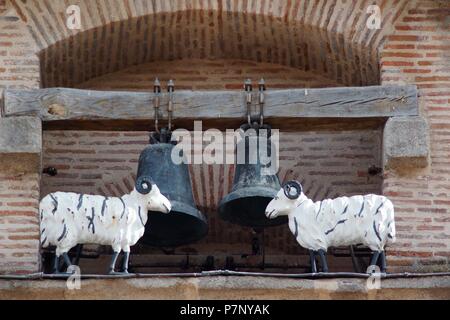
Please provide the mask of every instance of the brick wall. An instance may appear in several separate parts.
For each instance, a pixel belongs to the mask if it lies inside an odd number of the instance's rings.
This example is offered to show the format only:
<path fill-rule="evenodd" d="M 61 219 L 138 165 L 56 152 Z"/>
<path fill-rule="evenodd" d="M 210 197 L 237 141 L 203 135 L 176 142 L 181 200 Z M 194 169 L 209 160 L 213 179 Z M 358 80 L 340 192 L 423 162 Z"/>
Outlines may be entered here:
<path fill-rule="evenodd" d="M 2 10 L 2 4 L 0 1 L 0 89 L 7 87 L 21 88 L 38 87 L 40 79 L 39 59 L 36 54 L 37 47 L 32 38 L 27 27 L 19 17 L 13 7 L 7 6 L 3 0 L 3 13 Z"/>
<path fill-rule="evenodd" d="M 0 15 L 2 15 L 6 10 L 6 0 L 0 0 Z"/>
<path fill-rule="evenodd" d="M 327 87 L 337 87 L 343 85 L 316 73 L 302 71 L 295 68 L 284 66 L 279 64 L 263 63 L 248 60 L 226 59 L 209 60 L 193 59 L 183 59 L 171 61 L 162 61 L 145 64 L 95 78 L 94 78 L 75 87 L 102 90 L 127 90 L 138 91 L 153 90 L 154 77 L 159 77 L 164 90 L 167 90 L 167 81 L 172 78 L 175 82 L 175 90 L 242 90 L 244 78 L 252 78 L 255 89 L 260 78 L 264 76 L 268 89 L 274 89 L 298 87 L 302 88 Z"/>
<path fill-rule="evenodd" d="M 5 173 L 0 170 L 0 273 L 31 273 L 39 271 L 40 261 L 38 253 L 39 251 L 39 220 L 38 211 L 39 189 L 39 176 L 36 174 L 21 174 Z"/>
<path fill-rule="evenodd" d="M 395 34 L 391 35 L 381 54 L 382 58 L 382 80 L 383 84 L 408 83 L 417 84 L 420 96 L 419 100 L 421 114 L 425 116 L 430 127 L 431 157 L 431 166 L 426 169 L 402 174 L 390 171 L 386 172 L 382 191 L 391 198 L 395 204 L 397 215 L 398 242 L 389 253 L 392 265 L 397 265 L 399 270 L 422 271 L 430 271 L 447 270 L 450 256 L 450 150 L 449 146 L 450 128 L 450 1 L 417 1 L 416 5 L 410 8 L 405 16 L 395 25 Z"/>
<path fill-rule="evenodd" d="M 0 273 L 31 273 L 39 271 L 40 266 L 39 249 L 39 219 L 38 215 L 39 191 L 39 174 L 5 173 L 0 166 Z M 36 46 L 30 35 L 27 27 L 19 17 L 13 7 L 8 5 L 5 0 L 0 0 L 0 106 L 2 102 L 2 93 L 4 88 L 27 88 L 39 86 L 39 60 L 36 54 Z"/>
<path fill-rule="evenodd" d="M 64 26 L 66 2 L 37 1 L 29 3 L 14 1 L 18 9 L 22 10 L 34 32 L 34 38 L 42 50 L 40 53 L 43 85 L 48 86 L 75 86 L 89 79 L 136 65 L 156 61 L 188 58 L 211 59 L 233 58 L 275 63 L 323 74 L 347 85 L 368 85 L 378 83 L 379 77 L 377 50 L 395 21 L 409 1 L 405 0 L 387 1 L 379 0 L 333 1 L 285 0 L 261 1 L 181 1 L 169 2 L 162 0 L 152 1 L 151 5 L 145 1 L 111 1 L 101 2 L 77 0 L 70 3 L 79 3 L 82 11 L 82 26 L 80 31 L 69 30 Z M 383 10 L 382 18 L 385 28 L 375 31 L 366 28 L 367 7 L 375 3 L 383 6 L 389 6 L 389 10 Z M 52 20 L 52 24 L 47 23 L 48 18 Z"/>

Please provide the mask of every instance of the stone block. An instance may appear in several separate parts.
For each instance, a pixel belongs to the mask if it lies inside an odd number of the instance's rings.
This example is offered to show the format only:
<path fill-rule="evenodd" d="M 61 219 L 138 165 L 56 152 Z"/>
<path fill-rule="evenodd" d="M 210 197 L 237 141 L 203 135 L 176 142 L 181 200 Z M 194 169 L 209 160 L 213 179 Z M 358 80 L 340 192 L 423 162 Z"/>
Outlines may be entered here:
<path fill-rule="evenodd" d="M 42 127 L 41 120 L 37 117 L 22 116 L 22 117 L 0 118 L 0 171 L 7 172 L 39 172 L 41 168 L 42 138 Z"/>
<path fill-rule="evenodd" d="M 420 116 L 408 116 L 406 117 L 393 117 L 388 120 L 385 126 L 383 136 L 383 148 L 384 154 L 383 156 L 385 168 L 392 168 L 396 169 L 416 167 L 414 168 L 423 168 L 427 166 L 429 162 L 429 132 L 427 122 Z"/>

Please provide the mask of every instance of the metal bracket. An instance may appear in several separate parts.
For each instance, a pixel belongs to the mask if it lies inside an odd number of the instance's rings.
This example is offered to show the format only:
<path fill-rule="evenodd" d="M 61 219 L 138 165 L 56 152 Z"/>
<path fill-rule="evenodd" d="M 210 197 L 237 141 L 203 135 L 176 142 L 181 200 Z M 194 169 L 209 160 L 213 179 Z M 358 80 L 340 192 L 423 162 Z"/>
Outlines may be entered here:
<path fill-rule="evenodd" d="M 265 81 L 262 77 L 261 79 L 258 85 L 259 85 L 259 98 L 260 114 L 260 126 L 262 127 L 264 124 L 264 110 L 265 96 L 264 91 L 266 90 Z"/>
<path fill-rule="evenodd" d="M 246 79 L 244 83 L 244 89 L 246 93 L 246 97 L 247 113 L 247 121 L 248 125 L 251 125 L 251 113 L 252 95 L 252 84 L 251 79 Z"/>
<path fill-rule="evenodd" d="M 161 86 L 158 78 L 156 78 L 154 82 L 154 97 L 153 102 L 155 113 L 154 117 L 155 119 L 155 130 L 158 134 L 160 132 L 158 127 L 159 119 L 160 96 L 161 94 Z"/>
<path fill-rule="evenodd" d="M 172 125 L 173 109 L 174 83 L 172 79 L 168 82 L 169 101 L 168 104 L 168 127 L 169 133 L 172 129 Z"/>

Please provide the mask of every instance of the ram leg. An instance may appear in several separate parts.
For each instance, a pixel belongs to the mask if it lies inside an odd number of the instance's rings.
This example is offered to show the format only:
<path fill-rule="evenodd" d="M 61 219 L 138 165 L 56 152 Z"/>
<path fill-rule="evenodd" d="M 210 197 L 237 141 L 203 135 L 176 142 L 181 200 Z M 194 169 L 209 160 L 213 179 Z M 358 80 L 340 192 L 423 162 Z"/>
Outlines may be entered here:
<path fill-rule="evenodd" d="M 318 250 L 319 255 L 321 260 L 322 272 L 328 272 L 328 267 L 326 257 L 326 253 L 323 249 L 319 249 L 321 250 Z"/>
<path fill-rule="evenodd" d="M 80 258 L 83 248 L 83 244 L 78 244 L 76 248 L 76 252 L 75 261 L 74 259 L 73 264 L 78 265 L 79 265 Z"/>
<path fill-rule="evenodd" d="M 124 252 L 124 254 L 122 264 L 122 269 L 124 274 L 128 274 L 128 268 L 130 252 L 128 251 L 129 252 Z"/>
<path fill-rule="evenodd" d="M 109 274 L 115 274 L 115 267 L 118 256 L 120 252 L 119 251 L 115 251 L 113 254 L 109 267 L 109 271 L 108 269 Z"/>
<path fill-rule="evenodd" d="M 315 256 L 316 256 L 315 252 L 313 250 L 309 250 L 310 259 L 311 271 L 313 273 L 317 273 L 317 269 Z"/>
<path fill-rule="evenodd" d="M 59 257 L 55 252 L 54 261 L 53 268 L 52 272 L 56 274 L 60 272 L 59 263 Z"/>
<path fill-rule="evenodd" d="M 384 250 L 380 252 L 380 271 L 383 273 L 387 272 L 386 271 L 386 259 L 385 252 Z"/>
<path fill-rule="evenodd" d="M 60 274 L 65 275 L 70 273 L 67 272 L 62 272 L 61 270 L 63 266 L 64 268 L 64 264 L 66 264 L 68 269 L 72 265 L 67 253 L 63 253 L 59 255 L 55 254 L 54 262 L 53 267 L 53 273 L 56 274 Z M 60 257 L 61 257 L 62 255 L 64 263 L 63 261 L 62 263 Z"/>
<path fill-rule="evenodd" d="M 377 263 L 380 253 L 379 251 L 374 251 L 369 265 L 369 269 L 372 266 L 376 266 L 377 264 Z"/>
<path fill-rule="evenodd" d="M 71 265 L 72 267 L 72 263 L 69 257 L 67 252 L 64 252 L 62 255 L 65 263 L 68 269 Z"/>

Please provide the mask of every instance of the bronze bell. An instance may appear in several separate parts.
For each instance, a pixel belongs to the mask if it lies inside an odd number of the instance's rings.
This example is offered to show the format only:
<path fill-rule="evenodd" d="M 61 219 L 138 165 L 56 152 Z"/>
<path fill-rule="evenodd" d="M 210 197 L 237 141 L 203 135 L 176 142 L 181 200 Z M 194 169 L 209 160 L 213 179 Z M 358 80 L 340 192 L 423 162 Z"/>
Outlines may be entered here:
<path fill-rule="evenodd" d="M 169 142 L 167 138 L 160 138 L 154 139 L 153 135 L 152 144 L 142 151 L 139 159 L 137 179 L 141 176 L 151 176 L 163 195 L 169 199 L 172 205 L 172 210 L 167 214 L 156 212 L 149 212 L 146 228 L 142 241 L 146 244 L 159 247 L 174 247 L 191 243 L 201 239 L 207 234 L 208 228 L 207 222 L 205 217 L 196 207 L 193 196 L 188 166 L 186 163 L 176 164 L 172 161 L 171 156 L 172 151 L 176 146 Z M 162 140 L 166 142 L 158 142 Z"/>
<path fill-rule="evenodd" d="M 269 164 L 263 164 L 260 157 L 259 148 L 261 148 L 261 139 L 268 139 L 269 135 L 265 137 L 258 134 L 254 135 L 245 134 L 242 140 L 238 143 L 236 151 L 241 150 L 245 150 L 245 162 L 240 164 L 237 160 L 234 178 L 233 187 L 230 193 L 222 199 L 219 205 L 219 214 L 222 219 L 244 226 L 253 227 L 266 227 L 279 225 L 287 222 L 287 217 L 281 217 L 271 220 L 265 216 L 265 210 L 268 204 L 275 196 L 281 187 L 277 174 L 271 175 L 262 174 L 262 169 L 267 168 Z M 266 154 L 268 155 L 275 151 L 269 139 L 266 145 L 268 149 Z M 242 127 L 246 131 L 249 127 Z M 266 126 L 270 131 L 270 126 Z M 251 147 L 251 145 L 258 148 Z"/>

